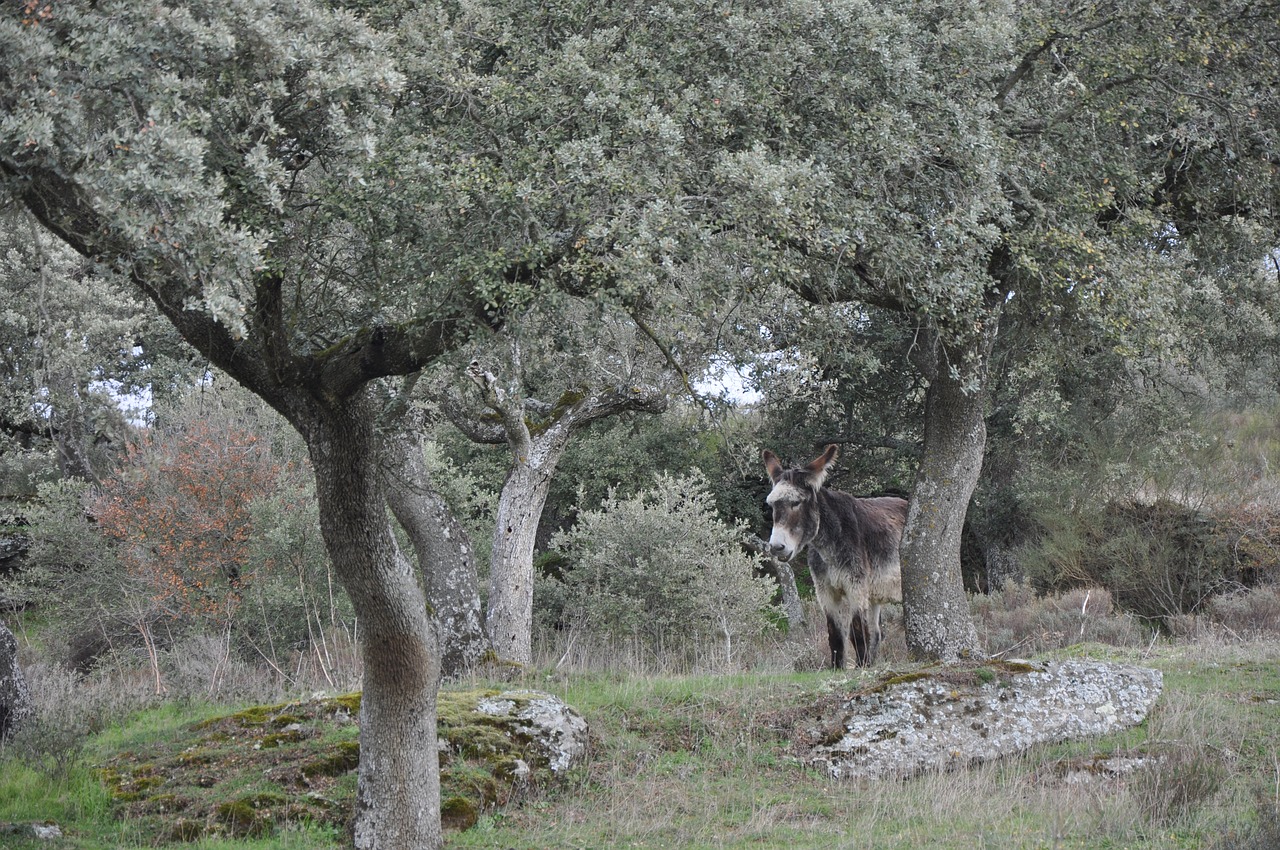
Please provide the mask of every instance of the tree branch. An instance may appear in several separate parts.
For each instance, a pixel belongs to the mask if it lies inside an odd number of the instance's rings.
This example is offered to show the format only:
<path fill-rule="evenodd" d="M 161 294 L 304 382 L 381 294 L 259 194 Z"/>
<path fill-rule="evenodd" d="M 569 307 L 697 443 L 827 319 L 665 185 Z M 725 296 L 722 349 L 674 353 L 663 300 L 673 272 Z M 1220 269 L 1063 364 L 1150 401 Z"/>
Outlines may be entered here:
<path fill-rule="evenodd" d="M 1002 80 L 998 87 L 994 100 L 997 109 L 1003 109 L 1008 96 L 1016 86 L 1031 70 L 1042 55 L 1047 51 L 1058 41 L 1065 37 L 1065 33 L 1053 32 L 1040 44 L 1023 56 L 1016 68 Z"/>
<path fill-rule="evenodd" d="M 484 370 L 478 360 L 472 359 L 465 373 L 480 389 L 482 398 L 486 406 L 498 416 L 506 441 L 511 445 L 513 450 L 524 457 L 528 456 L 531 443 L 530 430 L 525 420 L 525 410 L 522 398 L 511 399 L 498 384 L 497 379 L 491 372 Z"/>
<path fill-rule="evenodd" d="M 9 156 L 0 156 L 0 173 L 12 178 L 16 187 L 14 194 L 45 228 L 82 255 L 120 268 L 174 325 L 178 333 L 210 361 L 275 404 L 280 401 L 280 395 L 264 369 L 262 353 L 251 341 L 236 339 L 227 327 L 206 312 L 188 307 L 189 302 L 202 300 L 199 289 L 186 283 L 187 277 L 183 271 L 163 262 L 145 266 L 135 258 L 137 252 L 124 236 L 113 230 L 95 207 L 82 187 L 52 168 L 21 162 Z"/>

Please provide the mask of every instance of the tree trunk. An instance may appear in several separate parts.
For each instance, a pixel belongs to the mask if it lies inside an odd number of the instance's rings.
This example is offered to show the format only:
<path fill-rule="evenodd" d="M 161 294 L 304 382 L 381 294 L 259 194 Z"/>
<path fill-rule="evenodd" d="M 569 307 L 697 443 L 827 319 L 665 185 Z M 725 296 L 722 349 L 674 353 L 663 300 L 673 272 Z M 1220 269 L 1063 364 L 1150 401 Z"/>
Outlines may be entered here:
<path fill-rule="evenodd" d="M 473 549 L 468 534 L 438 494 L 432 489 L 418 440 L 405 433 L 396 433 L 387 438 L 387 465 L 388 505 L 413 545 L 440 637 L 442 676 L 453 677 L 468 673 L 490 653 L 490 643 L 485 632 Z"/>
<path fill-rule="evenodd" d="M 531 427 L 529 404 L 518 384 L 504 390 L 493 373 L 484 370 L 478 360 L 471 361 L 467 375 L 477 384 L 487 407 L 498 414 L 500 425 L 488 430 L 451 416 L 459 427 L 479 442 L 506 442 L 514 458 L 499 499 L 491 557 L 487 627 L 494 651 L 500 659 L 521 664 L 532 663 L 533 585 L 534 579 L 533 558 L 538 527 L 555 470 L 574 432 L 592 422 L 627 411 L 660 412 L 666 408 L 666 395 L 656 387 L 637 385 L 607 387 L 591 394 L 580 389 L 566 393 Z M 519 363 L 518 346 L 512 360 Z"/>
<path fill-rule="evenodd" d="M 795 575 L 790 563 L 783 562 L 775 558 L 769 558 L 770 564 L 774 567 L 779 583 L 782 607 L 788 622 L 788 633 L 791 638 L 809 639 L 806 630 L 807 623 L 798 591 Z"/>
<path fill-rule="evenodd" d="M 34 714 L 34 705 L 18 660 L 18 646 L 16 638 L 4 624 L 0 622 L 0 742 L 5 741 Z"/>
<path fill-rule="evenodd" d="M 548 495 L 554 472 L 566 449 L 570 430 L 565 422 L 519 445 L 512 444 L 514 460 L 501 492 L 497 513 L 491 561 L 487 623 L 494 650 L 499 658 L 521 664 L 532 663 L 533 586 L 534 578 L 533 560 L 538 526 Z"/>
<path fill-rule="evenodd" d="M 336 571 L 360 617 L 362 658 L 364 665 L 358 790 L 354 816 L 354 846 L 360 850 L 426 850 L 442 846 L 437 738 L 437 692 L 440 675 L 439 650 L 425 595 L 408 559 L 400 552 L 387 517 L 385 493 L 380 475 L 372 410 L 366 390 L 322 409 L 309 404 L 304 427 L 316 478 L 321 529 Z"/>
<path fill-rule="evenodd" d="M 961 536 L 969 503 L 981 470 L 986 440 L 985 401 L 986 364 L 997 330 L 997 319 L 990 318 L 968 350 L 949 349 L 935 337 L 922 367 L 930 380 L 925 403 L 924 449 L 911 500 L 901 551 L 905 628 L 909 653 L 914 659 L 952 661 L 981 652 L 963 584 L 960 563 Z M 964 376 L 975 376 L 978 389 L 966 392 Z M 962 369 L 959 375 L 951 372 L 951 363 Z"/>

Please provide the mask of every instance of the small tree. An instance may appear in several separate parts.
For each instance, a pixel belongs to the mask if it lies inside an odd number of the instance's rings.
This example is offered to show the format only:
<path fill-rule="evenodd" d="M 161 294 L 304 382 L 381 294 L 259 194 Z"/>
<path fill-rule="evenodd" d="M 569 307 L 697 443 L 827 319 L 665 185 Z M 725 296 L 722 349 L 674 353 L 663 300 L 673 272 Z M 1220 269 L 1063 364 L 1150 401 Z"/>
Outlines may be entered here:
<path fill-rule="evenodd" d="M 743 529 L 727 525 L 717 516 L 705 477 L 697 473 L 684 477 L 659 474 L 653 488 L 626 500 L 610 495 L 598 510 L 583 512 L 573 530 L 557 535 L 553 543 L 571 562 L 563 580 L 564 616 L 571 624 L 606 638 L 638 638 L 653 645 L 677 635 L 696 642 L 723 641 L 725 662 L 731 662 L 736 638 L 762 631 L 767 625 L 766 613 L 775 589 L 769 579 L 756 576 L 758 558 L 742 551 Z"/>
<path fill-rule="evenodd" d="M 163 689 L 152 625 L 160 619 L 194 620 L 212 624 L 229 637 L 231 620 L 253 575 L 245 571 L 250 560 L 251 502 L 270 492 L 281 471 L 255 433 L 227 427 L 215 432 L 208 422 L 191 422 L 171 437 L 151 431 L 129 449 L 123 474 L 104 483 L 89 506 L 103 533 L 120 543 L 118 557 L 129 582 L 137 584 L 142 591 L 133 624 L 147 645 L 158 691 Z"/>

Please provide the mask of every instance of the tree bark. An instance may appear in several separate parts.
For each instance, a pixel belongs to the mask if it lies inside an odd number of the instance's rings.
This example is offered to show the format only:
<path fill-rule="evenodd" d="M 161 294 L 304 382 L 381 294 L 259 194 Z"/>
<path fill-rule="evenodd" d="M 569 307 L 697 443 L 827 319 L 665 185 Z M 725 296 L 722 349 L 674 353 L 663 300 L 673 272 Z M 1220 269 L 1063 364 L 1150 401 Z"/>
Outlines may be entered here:
<path fill-rule="evenodd" d="M 777 577 L 782 608 L 788 623 L 788 637 L 793 640 L 800 639 L 808 641 L 807 622 L 799 593 L 794 571 L 790 563 L 782 561 L 772 556 L 768 542 L 753 534 L 746 536 L 745 542 L 748 547 L 762 555 Z"/>
<path fill-rule="evenodd" d="M 467 532 L 432 487 L 418 440 L 401 431 L 387 437 L 387 503 L 413 545 L 440 638 L 442 675 L 447 678 L 463 675 L 476 667 L 492 651 L 485 631 L 474 552 Z"/>
<path fill-rule="evenodd" d="M 321 529 L 336 571 L 361 618 L 361 652 L 364 668 L 358 789 L 354 815 L 354 846 L 360 850 L 393 850 L 442 847 L 437 739 L 437 692 L 440 675 L 439 647 L 435 627 L 428 613 L 427 599 L 410 563 L 398 547 L 388 519 L 372 409 L 366 389 L 347 399 L 322 406 L 313 402 L 299 424 L 305 431 L 316 479 Z"/>
<path fill-rule="evenodd" d="M 993 313 L 966 348 L 948 347 L 935 335 L 918 363 L 930 381 L 925 400 L 924 449 L 910 503 L 901 551 L 905 629 L 909 653 L 913 659 L 951 661 L 982 653 L 972 621 L 960 567 L 961 536 L 969 503 L 982 467 L 986 436 L 985 411 L 987 362 L 999 323 Z"/>
<path fill-rule="evenodd" d="M 4 624 L 0 622 L 0 743 L 6 740 L 34 715 L 33 701 L 18 661 L 18 646 L 16 638 Z"/>
<path fill-rule="evenodd" d="M 554 472 L 568 445 L 569 431 L 567 424 L 556 435 L 546 434 L 527 445 L 525 453 L 513 445 L 513 463 L 500 494 L 492 548 L 487 621 L 495 652 L 503 660 L 524 664 L 532 663 L 533 590 L 534 576 L 533 559 L 538 526 L 548 495 Z"/>
<path fill-rule="evenodd" d="M 554 474 L 574 432 L 594 421 L 627 411 L 660 412 L 666 408 L 666 395 L 659 388 L 646 386 L 608 387 L 597 392 L 569 391 L 555 405 L 543 406 L 547 414 L 534 426 L 528 420 L 531 403 L 518 392 L 502 390 L 496 377 L 474 360 L 467 373 L 479 387 L 486 406 L 500 417 L 500 427 L 482 428 L 453 416 L 455 423 L 477 441 L 505 440 L 512 452 L 512 463 L 500 495 L 491 555 L 487 625 L 494 652 L 503 660 L 525 665 L 532 662 L 534 555 L 537 531 Z"/>
<path fill-rule="evenodd" d="M 794 572 L 790 564 L 771 557 L 768 562 L 775 570 L 778 579 L 783 610 L 788 622 L 788 636 L 792 639 L 808 640 L 806 629 L 807 624 L 799 594 Z"/>

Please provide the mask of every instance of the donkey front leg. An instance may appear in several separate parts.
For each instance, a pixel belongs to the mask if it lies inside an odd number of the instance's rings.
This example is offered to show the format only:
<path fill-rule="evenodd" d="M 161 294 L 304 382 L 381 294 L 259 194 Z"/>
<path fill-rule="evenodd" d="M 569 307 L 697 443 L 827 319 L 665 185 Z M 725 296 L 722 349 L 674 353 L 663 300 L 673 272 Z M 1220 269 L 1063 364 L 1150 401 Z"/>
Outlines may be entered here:
<path fill-rule="evenodd" d="M 826 614 L 828 637 L 831 659 L 831 665 L 833 669 L 844 669 L 846 665 L 846 635 L 838 620 L 830 614 Z"/>
<path fill-rule="evenodd" d="M 881 605 L 870 605 L 866 608 L 855 613 L 851 622 L 850 635 L 855 650 L 857 666 L 869 666 L 875 663 L 881 638 Z"/>

